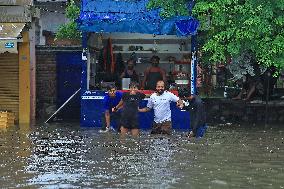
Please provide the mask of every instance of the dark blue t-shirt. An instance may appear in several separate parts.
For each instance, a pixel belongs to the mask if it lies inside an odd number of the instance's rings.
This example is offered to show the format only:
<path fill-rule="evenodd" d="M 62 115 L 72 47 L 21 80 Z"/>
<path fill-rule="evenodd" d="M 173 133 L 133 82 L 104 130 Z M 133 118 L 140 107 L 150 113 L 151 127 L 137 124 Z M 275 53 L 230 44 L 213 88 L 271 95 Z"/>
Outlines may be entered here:
<path fill-rule="evenodd" d="M 115 96 L 116 97 L 111 97 L 107 94 L 104 98 L 104 112 L 108 110 L 110 111 L 108 112 L 112 112 L 112 110 L 111 109 L 116 106 L 117 106 L 120 101 L 122 97 L 123 93 L 119 91 L 116 91 Z"/>

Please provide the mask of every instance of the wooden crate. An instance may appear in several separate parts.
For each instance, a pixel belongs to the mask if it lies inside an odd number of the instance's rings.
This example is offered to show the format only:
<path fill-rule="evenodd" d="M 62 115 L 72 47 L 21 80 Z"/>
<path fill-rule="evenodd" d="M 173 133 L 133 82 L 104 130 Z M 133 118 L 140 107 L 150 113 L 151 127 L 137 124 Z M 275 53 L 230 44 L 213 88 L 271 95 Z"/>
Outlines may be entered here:
<path fill-rule="evenodd" d="M 5 128 L 11 126 L 13 126 L 15 123 L 15 114 L 11 112 L 4 111 L 0 111 L 0 128 Z"/>

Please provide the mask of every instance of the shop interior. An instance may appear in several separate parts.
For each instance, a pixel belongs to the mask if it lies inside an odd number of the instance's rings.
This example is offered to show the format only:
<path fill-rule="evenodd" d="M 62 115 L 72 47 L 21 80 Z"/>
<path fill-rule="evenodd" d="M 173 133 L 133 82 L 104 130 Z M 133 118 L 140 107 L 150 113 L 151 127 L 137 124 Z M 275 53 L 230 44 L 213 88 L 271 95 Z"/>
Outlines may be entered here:
<path fill-rule="evenodd" d="M 121 77 L 122 73 L 127 67 L 127 60 L 131 59 L 134 60 L 134 69 L 139 77 L 139 86 L 141 86 L 144 76 L 144 72 L 151 64 L 151 57 L 155 55 L 160 58 L 159 65 L 166 72 L 167 86 L 169 90 L 177 90 L 182 87 L 190 87 L 191 51 L 191 41 L 190 37 L 181 37 L 173 35 L 158 35 L 131 33 L 90 33 L 88 37 L 88 46 L 89 52 L 87 56 L 87 90 L 104 90 L 108 84 L 115 84 L 118 89 L 128 90 L 128 86 L 129 80 Z"/>

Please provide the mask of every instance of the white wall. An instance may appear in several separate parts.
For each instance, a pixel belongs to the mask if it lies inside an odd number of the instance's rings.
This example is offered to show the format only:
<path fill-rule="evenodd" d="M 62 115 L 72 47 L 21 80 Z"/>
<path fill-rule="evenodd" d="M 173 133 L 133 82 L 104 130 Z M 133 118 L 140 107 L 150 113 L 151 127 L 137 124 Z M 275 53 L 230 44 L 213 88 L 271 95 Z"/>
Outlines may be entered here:
<path fill-rule="evenodd" d="M 53 33 L 56 33 L 60 25 L 68 22 L 68 20 L 65 16 L 64 11 L 65 13 L 65 4 L 53 2 L 48 2 L 50 3 L 39 4 L 35 6 L 40 9 L 40 18 L 38 22 L 38 28 L 40 31 L 40 41 L 39 45 L 45 45 L 45 38 L 42 34 L 43 29 L 44 30 L 49 31 Z"/>
<path fill-rule="evenodd" d="M 57 30 L 60 25 L 68 22 L 68 20 L 65 16 L 64 14 L 60 13 L 53 12 L 41 11 L 41 18 L 40 18 L 42 26 L 42 30 L 45 30 L 50 31 L 56 33 Z"/>

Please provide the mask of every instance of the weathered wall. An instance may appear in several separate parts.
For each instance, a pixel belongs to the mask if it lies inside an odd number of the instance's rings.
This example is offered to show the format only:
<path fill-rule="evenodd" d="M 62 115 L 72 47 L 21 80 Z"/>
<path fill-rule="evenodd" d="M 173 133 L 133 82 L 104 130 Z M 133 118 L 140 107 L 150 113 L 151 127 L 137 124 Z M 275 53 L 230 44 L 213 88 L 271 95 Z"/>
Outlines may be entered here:
<path fill-rule="evenodd" d="M 211 98 L 206 99 L 202 99 L 205 101 L 207 112 L 207 119 L 208 123 L 212 124 L 223 123 L 252 123 L 263 124 L 265 123 L 266 107 L 265 102 L 261 101 L 257 101 L 247 102 L 240 100 L 221 99 Z M 268 123 L 277 123 L 284 124 L 284 100 L 273 100 L 268 103 L 267 116 L 268 114 Z"/>
<path fill-rule="evenodd" d="M 37 96 L 36 105 L 36 117 L 39 118 L 44 118 L 48 116 L 51 112 L 55 110 L 56 104 L 56 51 L 51 51 L 47 49 L 43 48 L 37 48 L 36 51 L 36 60 L 37 64 L 36 69 L 36 91 Z"/>
<path fill-rule="evenodd" d="M 57 71 L 58 66 L 57 63 L 57 55 L 60 55 L 60 53 L 65 52 L 76 55 L 76 52 L 78 55 L 78 51 L 81 51 L 81 47 L 77 46 L 62 47 L 38 46 L 36 48 L 36 65 L 37 63 L 36 70 L 36 119 L 46 119 L 56 111 L 58 91 L 57 82 L 58 84 Z M 66 64 L 68 65 L 69 63 L 72 68 L 71 62 Z M 64 72 L 64 70 L 59 70 L 60 72 Z M 65 89 L 60 88 L 64 91 Z"/>

